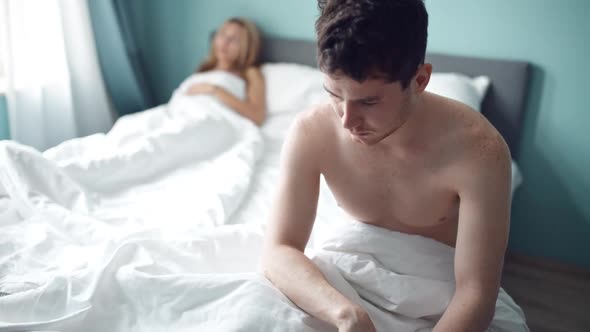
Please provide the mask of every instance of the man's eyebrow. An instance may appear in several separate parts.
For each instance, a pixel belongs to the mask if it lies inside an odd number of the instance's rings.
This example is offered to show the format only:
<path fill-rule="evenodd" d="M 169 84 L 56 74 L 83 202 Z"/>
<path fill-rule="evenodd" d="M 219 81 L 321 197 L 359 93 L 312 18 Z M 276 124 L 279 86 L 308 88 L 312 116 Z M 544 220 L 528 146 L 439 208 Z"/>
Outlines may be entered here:
<path fill-rule="evenodd" d="M 382 99 L 382 97 L 377 95 L 373 95 L 375 96 L 370 96 L 354 100 L 352 101 L 357 102 L 373 102 Z M 325 91 L 334 96 L 338 98 L 342 98 L 330 90 L 324 85 L 323 84 L 323 89 L 324 87 Z"/>

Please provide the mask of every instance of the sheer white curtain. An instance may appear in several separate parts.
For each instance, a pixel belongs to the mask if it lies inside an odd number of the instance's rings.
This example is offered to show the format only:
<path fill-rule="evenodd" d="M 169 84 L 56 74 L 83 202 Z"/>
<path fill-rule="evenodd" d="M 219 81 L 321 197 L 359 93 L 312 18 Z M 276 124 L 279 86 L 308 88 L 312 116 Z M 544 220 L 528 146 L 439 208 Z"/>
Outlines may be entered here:
<path fill-rule="evenodd" d="M 42 151 L 63 141 L 72 138 L 110 130 L 113 122 L 113 113 L 110 101 L 106 92 L 98 61 L 88 8 L 87 0 L 0 0 L 0 38 L 3 38 L 3 57 L 5 61 L 6 83 L 6 93 L 11 139 L 30 145 Z"/>

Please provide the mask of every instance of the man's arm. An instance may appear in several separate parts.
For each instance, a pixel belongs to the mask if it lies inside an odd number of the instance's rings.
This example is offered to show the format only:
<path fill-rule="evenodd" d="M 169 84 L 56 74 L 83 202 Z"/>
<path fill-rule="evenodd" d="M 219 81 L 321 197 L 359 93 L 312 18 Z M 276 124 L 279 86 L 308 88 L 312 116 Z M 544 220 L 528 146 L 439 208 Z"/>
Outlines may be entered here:
<path fill-rule="evenodd" d="M 298 118 L 291 129 L 282 151 L 281 174 L 277 196 L 265 238 L 265 244 L 262 262 L 262 266 L 265 276 L 298 306 L 311 315 L 339 327 L 340 331 L 362 331 L 352 327 L 359 327 L 359 321 L 366 325 L 360 325 L 363 331 L 374 331 L 367 314 L 364 310 L 351 302 L 328 283 L 321 271 L 303 253 L 310 236 L 315 218 L 319 193 L 320 175 L 319 158 L 320 160 L 321 142 L 314 135 L 312 115 L 304 115 Z"/>
<path fill-rule="evenodd" d="M 501 279 L 501 274 L 509 230 L 511 165 L 509 152 L 502 138 L 492 138 L 486 140 L 468 167 L 457 181 L 460 199 L 459 222 L 455 255 L 455 269 L 456 291 L 448 307 L 433 332 L 471 332 L 486 331 L 493 317 Z"/>

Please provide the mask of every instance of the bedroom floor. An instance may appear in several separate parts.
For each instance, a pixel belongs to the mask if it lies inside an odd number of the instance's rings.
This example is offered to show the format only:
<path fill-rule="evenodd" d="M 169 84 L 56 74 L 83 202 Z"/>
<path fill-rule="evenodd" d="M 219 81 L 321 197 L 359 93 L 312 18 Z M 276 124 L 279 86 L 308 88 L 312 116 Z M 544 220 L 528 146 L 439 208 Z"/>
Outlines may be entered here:
<path fill-rule="evenodd" d="M 590 332 L 590 271 L 586 271 L 533 261 L 521 258 L 509 256 L 505 262 L 502 285 L 515 301 L 524 310 L 529 328 L 533 332 Z"/>

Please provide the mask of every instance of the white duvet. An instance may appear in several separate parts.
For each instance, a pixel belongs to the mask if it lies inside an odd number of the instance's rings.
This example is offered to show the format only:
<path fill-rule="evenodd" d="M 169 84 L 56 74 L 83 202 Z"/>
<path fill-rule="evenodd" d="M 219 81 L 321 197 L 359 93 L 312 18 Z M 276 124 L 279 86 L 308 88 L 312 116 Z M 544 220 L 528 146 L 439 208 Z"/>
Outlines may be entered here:
<path fill-rule="evenodd" d="M 26 331 L 43 322 L 60 321 L 72 315 L 79 319 L 82 312 L 92 312 L 95 296 L 112 296 L 121 289 L 102 286 L 104 278 L 110 278 L 109 269 L 119 256 L 143 238 L 153 235 L 183 234 L 224 224 L 236 210 L 248 191 L 256 163 L 264 150 L 263 141 L 259 128 L 212 98 L 204 96 L 190 97 L 178 92 L 166 106 L 122 118 L 107 135 L 99 134 L 69 141 L 43 153 L 18 143 L 7 141 L 0 142 L 0 293 L 0 329 L 13 330 L 21 325 Z M 85 330 L 96 322 L 89 320 L 73 329 Z M 240 80 L 225 79 L 230 90 Z M 133 317 L 128 311 L 124 317 Z"/>
<path fill-rule="evenodd" d="M 168 105 L 121 118 L 110 132 L 69 141 L 43 153 L 13 142 L 0 142 L 0 331 L 331 331 L 335 329 L 300 310 L 257 272 L 265 222 L 278 174 L 278 158 L 285 131 L 296 113 L 283 110 L 271 116 L 262 130 L 209 97 L 186 97 L 181 92 L 200 78 L 192 77 L 181 86 Z M 351 222 L 340 210 L 323 183 L 317 219 L 308 254 L 337 288 L 366 308 L 380 331 L 429 331 L 452 294 L 452 249 L 428 239 L 391 232 L 376 231 L 374 227 Z M 527 331 L 520 310 L 505 293 L 501 293 L 491 331 Z M 214 72 L 208 79 L 218 79 L 237 95 L 243 94 L 243 83 L 234 77 Z M 322 90 L 313 89 L 306 92 L 310 100 L 317 100 Z"/>

